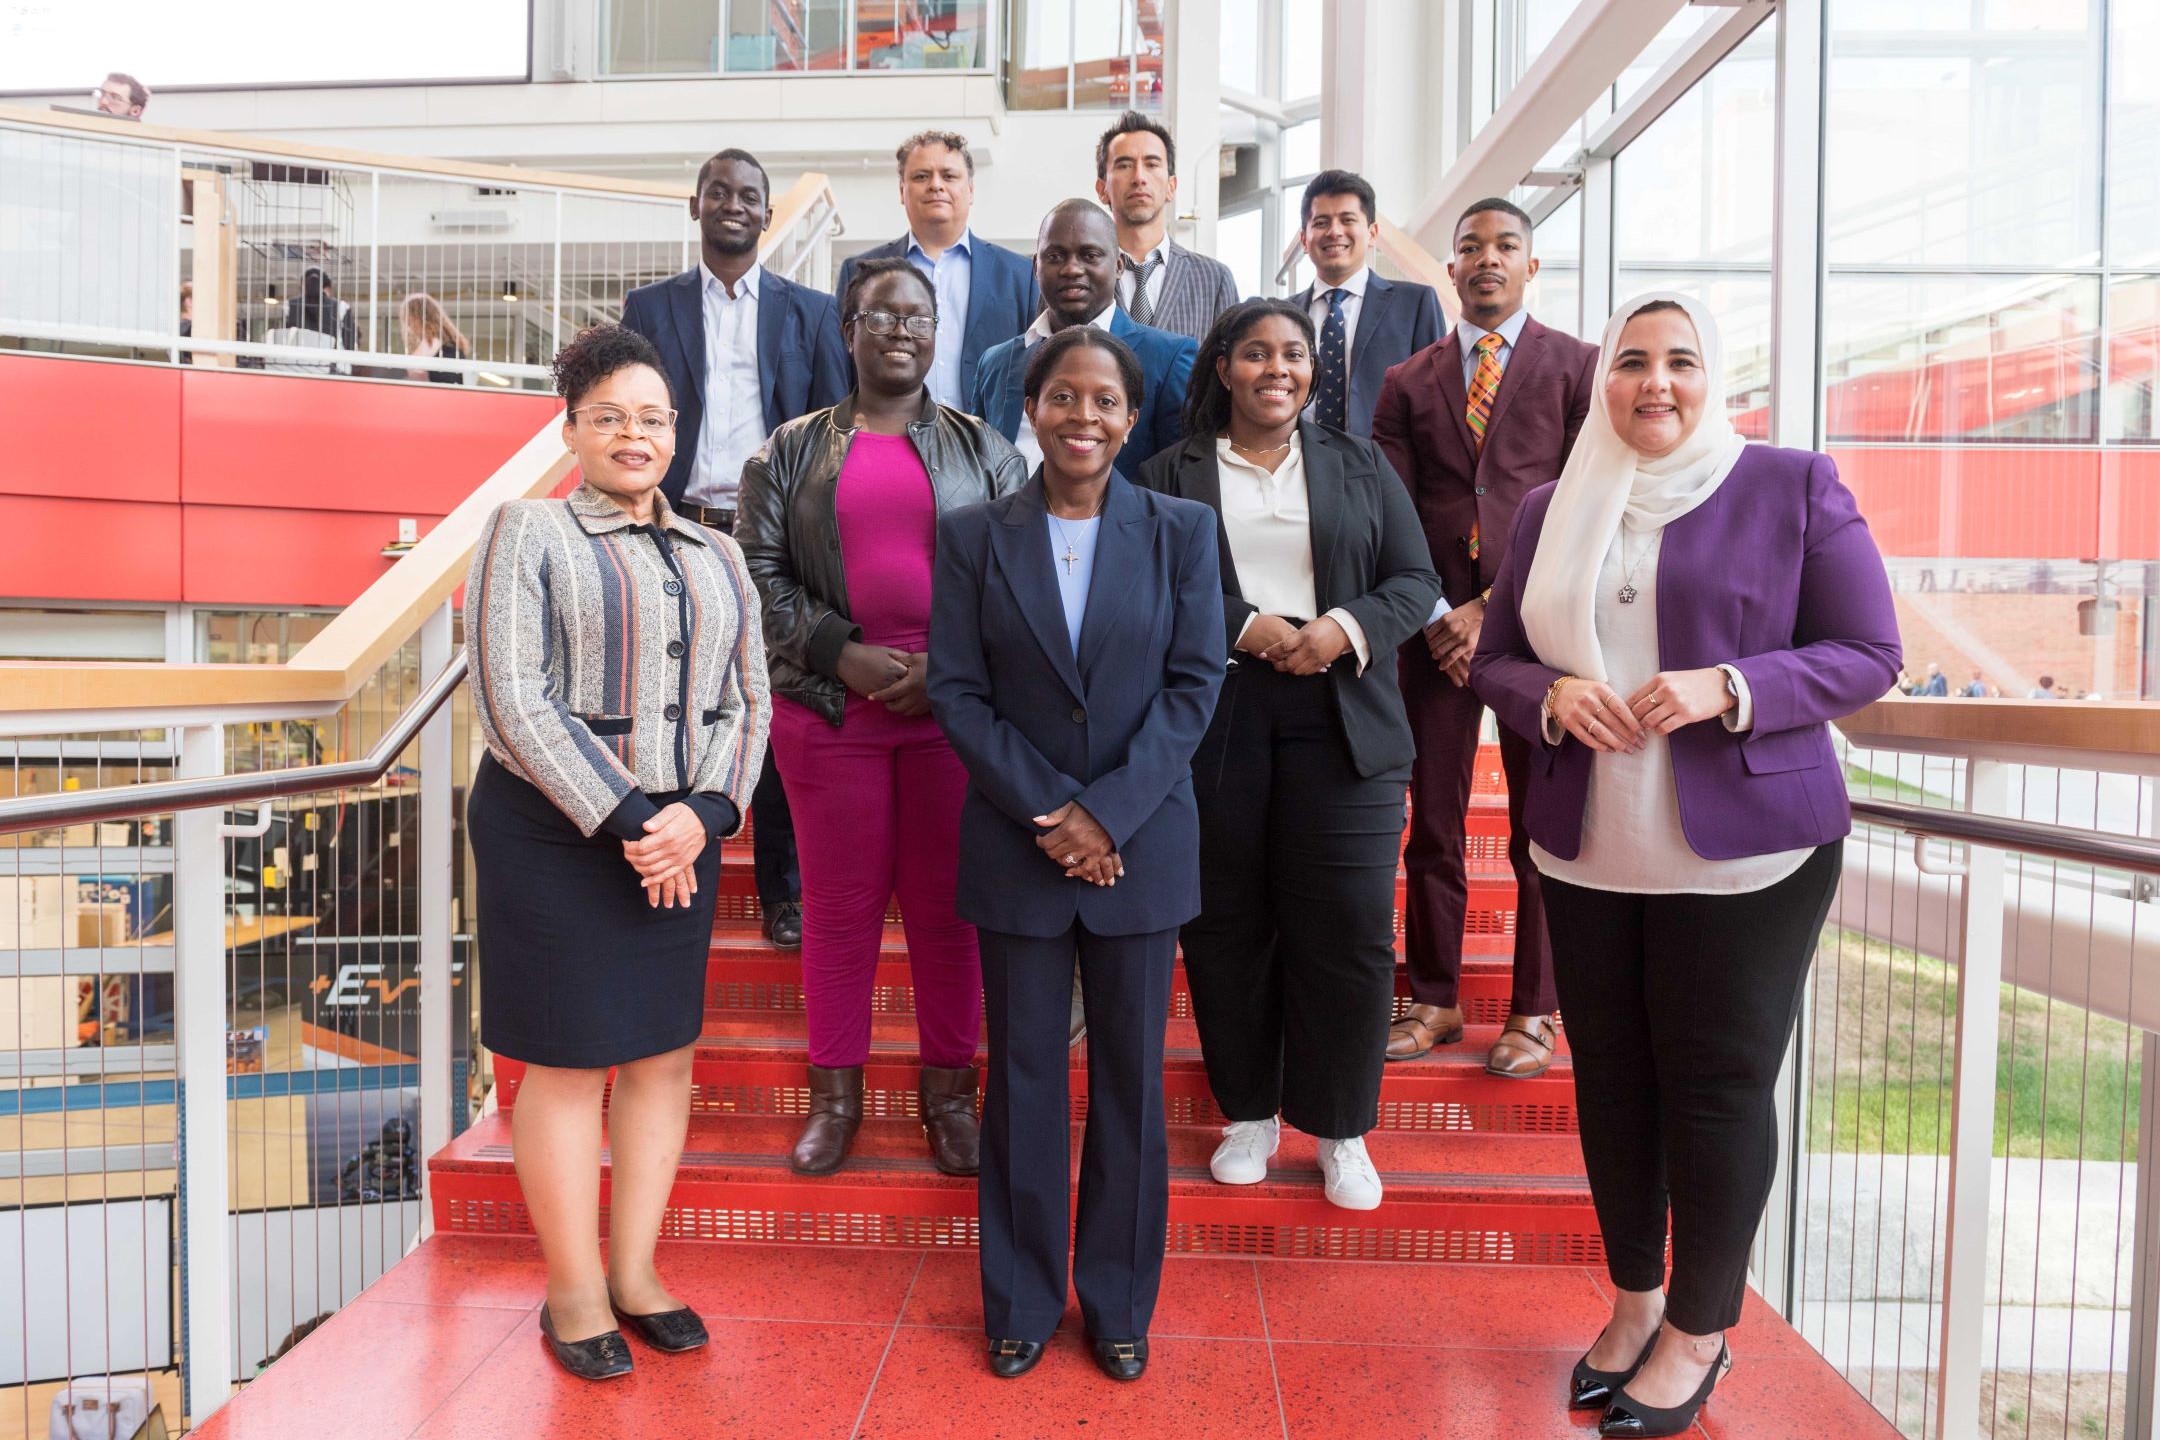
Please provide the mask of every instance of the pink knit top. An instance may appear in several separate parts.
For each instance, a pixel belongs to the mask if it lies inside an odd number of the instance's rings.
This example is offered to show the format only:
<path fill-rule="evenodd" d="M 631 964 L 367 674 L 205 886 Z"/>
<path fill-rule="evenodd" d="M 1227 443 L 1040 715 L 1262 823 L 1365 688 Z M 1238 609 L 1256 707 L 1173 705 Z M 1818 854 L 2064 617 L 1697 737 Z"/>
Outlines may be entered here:
<path fill-rule="evenodd" d="M 926 650 L 930 612 L 936 516 L 935 501 L 929 477 L 911 441 L 905 436 L 885 436 L 858 429 L 842 466 L 836 489 L 836 514 L 851 617 L 862 630 L 864 643 L 920 652 Z"/>

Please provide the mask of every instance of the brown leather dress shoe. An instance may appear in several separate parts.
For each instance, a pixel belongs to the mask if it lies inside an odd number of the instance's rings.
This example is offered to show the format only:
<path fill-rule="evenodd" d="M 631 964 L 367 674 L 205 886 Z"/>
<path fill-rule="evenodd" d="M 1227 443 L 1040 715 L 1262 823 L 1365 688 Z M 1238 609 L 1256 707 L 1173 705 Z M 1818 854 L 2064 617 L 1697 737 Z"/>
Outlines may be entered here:
<path fill-rule="evenodd" d="M 934 1162 L 942 1173 L 959 1177 L 978 1174 L 980 1135 L 976 1108 L 977 1073 L 973 1066 L 952 1069 L 923 1066 L 918 1086 L 920 1112 Z"/>
<path fill-rule="evenodd" d="M 1462 1008 L 1420 1004 L 1411 1004 L 1404 1017 L 1391 1024 L 1386 1049 L 1386 1060 L 1408 1060 L 1422 1057 L 1436 1045 L 1457 1043 L 1463 1039 L 1465 1019 Z"/>
<path fill-rule="evenodd" d="M 804 1175 L 823 1175 L 839 1170 L 864 1116 L 864 1072 L 862 1067 L 828 1068 L 808 1066 L 810 1113 L 804 1129 L 789 1157 L 790 1168 Z"/>
<path fill-rule="evenodd" d="M 1550 1017 L 1510 1014 L 1501 1035 L 1490 1051 L 1486 1067 L 1487 1073 L 1504 1078 L 1533 1078 L 1544 1073 L 1552 1062 L 1556 1040 L 1556 1032 Z"/>

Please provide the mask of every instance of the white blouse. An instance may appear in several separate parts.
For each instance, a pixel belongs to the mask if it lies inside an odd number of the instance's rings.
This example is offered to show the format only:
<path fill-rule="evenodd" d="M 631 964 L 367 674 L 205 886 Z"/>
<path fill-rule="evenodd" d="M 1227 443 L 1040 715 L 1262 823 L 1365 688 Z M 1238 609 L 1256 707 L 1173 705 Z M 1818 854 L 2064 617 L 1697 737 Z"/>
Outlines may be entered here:
<path fill-rule="evenodd" d="M 1273 472 L 1236 454 L 1227 437 L 1217 439 L 1218 479 L 1224 528 L 1242 597 L 1258 613 L 1308 621 L 1317 617 L 1316 576 L 1311 544 L 1309 495 L 1300 437 L 1293 433 L 1288 455 Z M 1339 623 L 1350 640 L 1360 674 L 1372 658 L 1361 624 L 1343 607 L 1325 612 Z"/>
<path fill-rule="evenodd" d="M 1586 888 L 1629 893 L 1740 893 L 1762 889 L 1794 873 L 1813 851 L 1805 848 L 1726 860 L 1702 859 L 1689 845 L 1682 829 L 1668 736 L 1651 734 L 1641 752 L 1597 753 L 1593 758 L 1583 816 L 1581 849 L 1575 860 L 1561 860 L 1533 841 L 1530 856 L 1541 874 Z M 1624 526 L 1605 556 L 1597 583 L 1594 622 L 1611 686 L 1624 700 L 1661 670 L 1657 626 L 1657 580 L 1662 531 L 1651 542 L 1628 536 Z M 1740 702 L 1724 719 L 1736 731 L 1749 728 L 1752 704 L 1740 679 Z M 1637 591 L 1632 604 L 1617 599 L 1625 582 Z"/>

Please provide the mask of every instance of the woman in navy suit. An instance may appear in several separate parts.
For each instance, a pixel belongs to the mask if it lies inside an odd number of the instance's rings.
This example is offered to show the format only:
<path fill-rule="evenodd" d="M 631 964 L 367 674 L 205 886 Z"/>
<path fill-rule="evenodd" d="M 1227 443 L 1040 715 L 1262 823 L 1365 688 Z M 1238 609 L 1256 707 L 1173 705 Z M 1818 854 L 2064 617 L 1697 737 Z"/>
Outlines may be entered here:
<path fill-rule="evenodd" d="M 1024 404 L 1045 456 L 1031 483 L 1015 494 L 939 517 L 927 683 L 934 714 L 970 775 L 960 828 L 959 914 L 979 928 L 990 1051 L 980 1166 L 980 1251 L 991 1370 L 1009 1379 L 1034 1367 L 1061 1318 L 1067 1291 L 1069 1149 L 1068 1024 L 1075 963 L 1084 979 L 1090 1092 L 1070 1271 L 1096 1361 L 1113 1379 L 1135 1380 L 1142 1374 L 1167 1235 L 1168 1157 L 1161 1074 L 1177 929 L 1200 910 L 1199 827 L 1189 770 L 1223 680 L 1221 588 L 1214 517 L 1204 506 L 1139 490 L 1112 471 L 1144 396 L 1140 365 L 1126 345 L 1094 327 L 1072 327 L 1041 343 L 1027 365 Z"/>

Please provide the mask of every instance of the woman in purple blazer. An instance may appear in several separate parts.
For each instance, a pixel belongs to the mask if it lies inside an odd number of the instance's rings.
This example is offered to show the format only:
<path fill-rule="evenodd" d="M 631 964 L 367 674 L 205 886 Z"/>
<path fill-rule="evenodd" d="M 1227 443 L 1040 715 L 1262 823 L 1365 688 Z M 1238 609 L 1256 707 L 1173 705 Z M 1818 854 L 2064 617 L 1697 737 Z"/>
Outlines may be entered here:
<path fill-rule="evenodd" d="M 1716 323 L 1695 300 L 1656 292 L 1624 305 L 1607 325 L 1597 371 L 1601 394 L 1558 481 L 1526 496 L 1489 602 L 1471 683 L 1498 717 L 1535 743 L 1525 816 L 1538 869 L 1575 1073 L 1582 1147 L 1616 1293 L 1612 1320 L 1573 1372 L 1571 1407 L 1604 1407 L 1601 1435 L 1664 1436 L 1686 1432 L 1730 1361 L 1722 1333 L 1739 1319 L 1748 1252 L 1773 1180 L 1777 1142 L 1772 1093 L 1811 958 L 1837 882 L 1851 813 L 1826 726 L 1889 691 L 1899 670 L 1900 644 L 1883 561 L 1828 457 L 1744 443 L 1726 418 Z M 1664 1256 L 1669 1208 L 1672 1263 L 1668 1289 Z"/>

